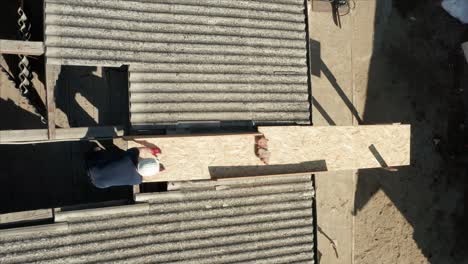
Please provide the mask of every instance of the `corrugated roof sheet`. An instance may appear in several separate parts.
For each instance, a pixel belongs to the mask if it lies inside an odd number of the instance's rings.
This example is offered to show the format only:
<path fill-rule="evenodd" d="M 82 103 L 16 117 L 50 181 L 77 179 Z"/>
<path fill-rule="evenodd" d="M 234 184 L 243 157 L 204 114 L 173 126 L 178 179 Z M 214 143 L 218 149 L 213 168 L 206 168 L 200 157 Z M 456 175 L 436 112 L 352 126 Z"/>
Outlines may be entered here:
<path fill-rule="evenodd" d="M 51 263 L 252 263 L 314 263 L 313 197 L 314 193 L 310 176 L 299 176 L 286 179 L 270 178 L 238 181 L 187 183 L 179 184 L 176 192 L 141 194 L 136 197 L 138 204 L 128 206 L 56 213 L 56 221 L 69 224 L 53 228 L 54 232 L 46 232 L 44 227 L 39 233 L 27 230 L 19 236 L 0 234 L 0 263 L 24 263 L 28 262 Z"/>
<path fill-rule="evenodd" d="M 129 87 L 131 124 L 135 126 L 159 124 L 173 124 L 179 121 L 253 121 L 261 123 L 310 123 L 305 15 L 304 0 L 235 1 L 227 0 L 72 0 L 46 0 L 45 37 L 47 64 L 117 66 L 124 64 L 130 65 Z"/>

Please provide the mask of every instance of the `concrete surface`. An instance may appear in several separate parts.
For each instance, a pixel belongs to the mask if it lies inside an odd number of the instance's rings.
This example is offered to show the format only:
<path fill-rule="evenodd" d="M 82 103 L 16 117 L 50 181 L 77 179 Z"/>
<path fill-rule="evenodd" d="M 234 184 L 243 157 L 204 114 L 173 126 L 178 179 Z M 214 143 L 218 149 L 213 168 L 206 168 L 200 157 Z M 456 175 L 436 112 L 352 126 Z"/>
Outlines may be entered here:
<path fill-rule="evenodd" d="M 309 27 L 310 32 L 313 104 L 313 122 L 314 126 L 329 125 L 352 125 L 354 121 L 353 115 L 348 106 L 352 104 L 353 93 L 351 59 L 351 42 L 349 38 L 352 31 L 350 16 L 343 17 L 341 30 L 334 23 L 329 12 L 310 12 Z M 354 171 L 344 171 L 337 173 L 326 173 L 315 176 L 317 211 L 317 221 L 318 229 L 317 238 L 318 254 L 320 263 L 340 263 L 347 264 L 352 263 L 353 245 L 353 218 L 352 213 L 354 194 Z"/>

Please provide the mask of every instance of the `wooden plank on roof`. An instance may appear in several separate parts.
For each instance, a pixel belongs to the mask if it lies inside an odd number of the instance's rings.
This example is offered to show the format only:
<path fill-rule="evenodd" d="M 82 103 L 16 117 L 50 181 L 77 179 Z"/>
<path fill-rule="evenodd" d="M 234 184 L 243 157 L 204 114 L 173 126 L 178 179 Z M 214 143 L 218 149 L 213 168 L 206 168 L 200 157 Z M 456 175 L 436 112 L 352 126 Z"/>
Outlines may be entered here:
<path fill-rule="evenodd" d="M 81 139 L 109 138 L 120 137 L 124 135 L 124 131 L 122 127 L 106 126 L 100 127 L 88 127 L 68 128 L 64 128 L 56 129 L 55 136 L 55 140 L 49 140 L 48 133 L 47 129 L 14 130 L 6 130 L 0 131 L 0 143 L 3 144 L 13 143 L 30 142 L 44 142 L 65 141 L 69 140 L 71 141 Z"/>
<path fill-rule="evenodd" d="M 44 54 L 44 44 L 43 42 L 35 41 L 27 41 L 9 40 L 5 40 L 1 39 L 0 42 L 0 53 L 3 54 L 11 54 L 24 55 L 39 56 Z"/>
<path fill-rule="evenodd" d="M 135 139 L 129 142 L 129 148 L 146 146 L 151 147 L 157 146 L 163 151 L 159 158 L 166 170 L 150 178 L 146 178 L 145 182 L 198 180 L 250 176 L 311 173 L 327 171 L 352 170 L 358 169 L 403 166 L 410 164 L 410 141 L 411 133 L 409 125 L 375 125 L 371 126 L 317 127 L 306 126 L 270 127 L 259 127 L 258 131 L 268 139 L 268 148 L 271 155 L 269 165 L 264 165 L 255 154 L 255 135 L 250 134 L 242 135 L 193 136 L 164 137 Z"/>
<path fill-rule="evenodd" d="M 61 65 L 49 65 L 46 60 L 46 75 L 45 73 L 46 79 L 46 105 L 48 116 L 47 115 L 48 125 L 48 139 L 55 139 L 56 133 L 55 111 L 56 111 L 55 95 L 55 91 L 56 83 L 59 77 L 61 69 Z"/>
<path fill-rule="evenodd" d="M 54 218 L 53 217 L 52 209 L 41 209 L 39 210 L 27 211 L 11 213 L 4 214 L 0 214 L 0 225 L 7 224 L 34 221 Z"/>
<path fill-rule="evenodd" d="M 124 135 L 124 131 L 122 127 L 114 126 L 99 126 L 95 127 L 83 127 L 77 128 L 57 129 L 56 134 L 56 140 L 77 139 L 82 139 L 105 138 L 110 138 L 119 137 Z"/>
<path fill-rule="evenodd" d="M 67 211 L 56 211 L 55 217 L 55 221 L 58 222 L 68 221 L 70 219 L 76 218 L 95 217 L 118 214 L 133 213 L 131 212 L 138 213 L 147 213 L 149 210 L 149 204 L 145 203 L 139 203 L 137 204 L 129 205 L 125 205 L 110 207 L 97 208 L 81 210 Z"/>
<path fill-rule="evenodd" d="M 47 140 L 48 138 L 47 129 L 31 129 L 27 130 L 4 130 L 0 131 L 0 143 L 6 144 L 5 143 L 23 142 L 40 141 Z"/>

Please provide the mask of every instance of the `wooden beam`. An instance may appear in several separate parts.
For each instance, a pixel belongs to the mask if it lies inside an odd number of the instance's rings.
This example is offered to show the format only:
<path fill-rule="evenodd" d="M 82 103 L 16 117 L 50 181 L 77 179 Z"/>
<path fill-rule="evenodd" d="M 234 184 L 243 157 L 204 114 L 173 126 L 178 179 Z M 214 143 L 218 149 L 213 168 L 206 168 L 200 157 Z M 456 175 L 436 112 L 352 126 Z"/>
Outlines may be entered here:
<path fill-rule="evenodd" d="M 65 206 L 53 209 L 55 213 L 68 211 L 72 211 L 85 210 L 99 208 L 109 207 L 124 206 L 129 205 L 131 201 L 128 199 L 122 199 L 118 200 L 113 200 L 101 202 L 88 203 L 69 205 L 71 206 Z"/>
<path fill-rule="evenodd" d="M 171 192 L 153 193 L 139 193 L 134 196 L 135 202 L 142 203 L 147 202 L 153 200 L 157 200 L 161 198 L 162 197 L 164 197 L 164 199 L 177 199 L 184 200 L 185 197 L 186 199 L 187 193 L 180 192 L 176 191 L 169 191 Z"/>
<path fill-rule="evenodd" d="M 279 177 L 283 178 L 288 177 L 301 176 L 308 175 L 312 176 L 313 175 L 318 175 L 323 174 L 327 171 L 318 171 L 313 173 L 309 172 L 289 173 L 278 173 L 268 174 L 268 173 L 257 175 L 240 175 L 242 174 L 235 175 L 231 175 L 224 177 L 217 177 L 212 179 L 219 183 L 217 184 L 222 184 L 226 181 L 234 180 L 239 180 L 241 179 L 246 180 L 264 178 Z"/>
<path fill-rule="evenodd" d="M 461 44 L 462 49 L 464 53 L 467 63 L 468 61 L 468 42 L 465 42 Z"/>
<path fill-rule="evenodd" d="M 124 136 L 123 139 L 130 142 L 135 140 L 140 141 L 150 140 L 151 141 L 157 139 L 179 138 L 185 139 L 186 138 L 194 138 L 215 137 L 240 136 L 257 136 L 262 135 L 261 133 L 257 132 L 243 132 L 239 133 L 222 133 L 216 134 L 212 133 L 192 134 L 179 134 L 157 135 L 140 135 L 142 136 L 134 135 Z"/>
<path fill-rule="evenodd" d="M 33 221 L 48 219 L 52 219 L 53 217 L 52 209 L 42 209 L 40 210 L 27 211 L 4 214 L 0 214 L 0 225 L 18 223 Z"/>
<path fill-rule="evenodd" d="M 29 130 L 6 130 L 0 131 L 0 143 L 4 144 L 7 143 L 22 142 L 26 142 L 41 141 L 48 140 L 48 133 L 47 129 L 33 129 Z"/>
<path fill-rule="evenodd" d="M 56 130 L 56 135 L 54 140 L 49 140 L 48 131 L 47 129 L 18 130 L 8 130 L 0 131 L 0 144 L 16 143 L 27 142 L 44 142 L 65 141 L 69 140 L 72 141 L 82 139 L 88 139 L 109 138 L 120 137 L 124 135 L 124 131 L 122 127 L 104 126 L 106 127 L 92 127 L 70 128 L 60 128 Z"/>
<path fill-rule="evenodd" d="M 55 99 L 55 89 L 56 83 L 59 77 L 61 69 L 61 65 L 51 65 L 47 64 L 47 59 L 46 62 L 46 67 L 45 71 L 46 81 L 46 99 L 48 127 L 48 139 L 52 140 L 55 139 L 56 133 L 55 112 L 56 108 Z"/>
<path fill-rule="evenodd" d="M 235 178 L 223 178 L 212 180 L 186 181 L 168 182 L 167 187 L 168 192 L 181 192 L 205 190 L 216 190 L 240 186 L 241 185 L 258 184 L 262 184 L 267 181 L 270 183 L 274 181 L 276 185 L 277 184 L 289 184 L 294 181 L 299 177 L 306 177 L 311 180 L 313 174 L 306 174 L 302 173 L 300 174 L 270 175 L 249 177 Z M 289 178 L 285 176 L 292 176 Z"/>
<path fill-rule="evenodd" d="M 74 218 L 80 218 L 97 217 L 116 214 L 130 213 L 132 212 L 141 213 L 145 213 L 149 212 L 149 203 L 138 203 L 140 204 L 126 205 L 122 206 L 108 207 L 89 209 L 84 210 L 68 211 L 59 211 L 55 213 L 55 222 L 62 222 L 67 221 Z"/>
<path fill-rule="evenodd" d="M 375 126 L 317 127 L 305 126 L 275 127 L 259 127 L 259 131 L 268 139 L 268 149 L 270 153 L 270 160 L 268 165 L 264 165 L 255 154 L 255 135 L 206 136 L 174 137 L 145 138 L 129 141 L 128 147 L 159 147 L 162 151 L 160 159 L 166 170 L 150 178 L 145 178 L 145 182 L 198 180 L 265 175 L 266 176 L 275 175 L 304 174 L 317 172 L 377 168 L 410 165 L 410 141 L 411 133 L 409 125 L 377 125 Z"/>
<path fill-rule="evenodd" d="M 11 54 L 24 55 L 39 56 L 44 54 L 44 46 L 43 42 L 31 41 L 4 40 L 0 40 L 0 53 L 3 54 Z"/>
<path fill-rule="evenodd" d="M 124 135 L 124 131 L 122 127 L 106 126 L 100 127 L 89 127 L 56 129 L 56 140 L 77 139 L 83 139 L 104 138 L 111 138 L 120 137 Z"/>

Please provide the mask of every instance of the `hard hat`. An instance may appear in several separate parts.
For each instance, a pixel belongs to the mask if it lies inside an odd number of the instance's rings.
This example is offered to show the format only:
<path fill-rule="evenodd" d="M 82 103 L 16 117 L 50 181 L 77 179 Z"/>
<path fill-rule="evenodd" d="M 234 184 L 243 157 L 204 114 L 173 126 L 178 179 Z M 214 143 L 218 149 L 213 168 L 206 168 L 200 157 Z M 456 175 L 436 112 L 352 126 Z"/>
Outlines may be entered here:
<path fill-rule="evenodd" d="M 138 163 L 137 170 L 140 175 L 144 177 L 154 176 L 156 174 L 160 171 L 160 164 L 158 159 L 154 157 L 155 158 L 148 158 L 140 159 Z"/>

